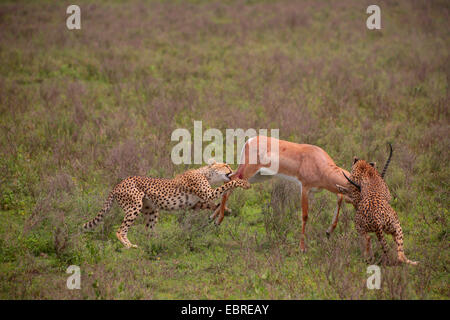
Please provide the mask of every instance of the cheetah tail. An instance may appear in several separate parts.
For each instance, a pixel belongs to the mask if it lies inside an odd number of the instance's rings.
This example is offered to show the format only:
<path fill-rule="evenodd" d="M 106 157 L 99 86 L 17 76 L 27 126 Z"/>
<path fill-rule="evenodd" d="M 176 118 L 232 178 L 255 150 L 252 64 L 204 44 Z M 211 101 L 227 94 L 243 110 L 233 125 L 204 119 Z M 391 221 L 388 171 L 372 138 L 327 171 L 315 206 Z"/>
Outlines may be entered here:
<path fill-rule="evenodd" d="M 84 230 L 89 230 L 97 226 L 97 224 L 101 222 L 102 221 L 105 214 L 110 210 L 114 200 L 114 192 L 111 192 L 108 197 L 104 203 L 103 207 L 94 219 L 84 224 L 83 227 Z"/>

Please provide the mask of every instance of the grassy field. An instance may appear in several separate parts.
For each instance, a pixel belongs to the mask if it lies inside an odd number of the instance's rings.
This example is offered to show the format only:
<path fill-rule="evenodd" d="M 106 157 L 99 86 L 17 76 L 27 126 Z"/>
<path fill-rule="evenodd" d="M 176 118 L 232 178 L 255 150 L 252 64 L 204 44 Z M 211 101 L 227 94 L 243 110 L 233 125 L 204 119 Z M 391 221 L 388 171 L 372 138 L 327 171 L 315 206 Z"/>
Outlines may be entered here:
<path fill-rule="evenodd" d="M 373 2 L 356 0 L 328 1 L 80 1 L 82 30 L 66 29 L 66 7 L 72 3 L 61 1 L 1 1 L 0 10 L 0 299 L 433 299 L 449 299 L 449 149 L 449 49 L 450 37 L 448 1 L 380 1 L 382 30 L 366 29 L 366 8 Z M 388 154 L 387 141 L 393 144 L 394 156 L 386 177 L 404 232 L 406 256 L 420 262 L 419 266 L 383 266 L 381 290 L 366 289 L 367 272 L 353 223 L 354 208 L 346 204 L 336 231 L 328 240 L 325 232 L 331 221 L 337 197 L 325 190 L 313 196 L 307 229 L 308 253 L 302 254 L 298 247 L 301 229 L 300 196 L 295 184 L 276 180 L 234 192 L 228 204 L 233 211 L 218 228 L 207 221 L 210 212 L 162 212 L 156 238 L 148 237 L 140 217 L 128 237 L 141 248 L 126 251 L 114 235 L 124 216 L 116 204 L 101 226 L 89 233 L 80 232 L 80 225 L 95 216 L 113 185 L 129 175 L 170 177 L 196 166 L 174 165 L 169 157 L 175 142 L 170 141 L 172 131 L 178 128 L 192 129 L 194 120 L 203 121 L 203 129 L 212 128 L 280 128 L 280 139 L 319 145 L 343 168 L 350 169 L 353 155 L 383 164 Z M 67 290 L 65 269 L 71 264 L 81 267 L 81 290 Z M 373 236 L 375 258 L 380 259 L 382 250 Z M 390 236 L 388 240 L 394 256 L 394 245 Z"/>

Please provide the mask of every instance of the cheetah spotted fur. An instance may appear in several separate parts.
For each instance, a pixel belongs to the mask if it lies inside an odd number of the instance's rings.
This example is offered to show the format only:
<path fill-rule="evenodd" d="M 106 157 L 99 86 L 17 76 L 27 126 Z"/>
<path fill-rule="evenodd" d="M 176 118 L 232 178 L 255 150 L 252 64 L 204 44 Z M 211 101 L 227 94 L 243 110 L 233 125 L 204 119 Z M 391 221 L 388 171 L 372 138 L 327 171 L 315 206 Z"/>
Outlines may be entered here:
<path fill-rule="evenodd" d="M 128 177 L 117 185 L 109 195 L 98 215 L 92 220 L 84 224 L 83 229 L 88 230 L 93 228 L 102 221 L 104 216 L 110 209 L 114 199 L 125 212 L 124 219 L 116 234 L 117 238 L 128 248 L 137 246 L 131 243 L 127 237 L 127 232 L 137 217 L 139 213 L 143 213 L 146 228 L 154 229 L 158 219 L 160 210 L 195 209 L 217 209 L 213 201 L 218 198 L 226 191 L 239 187 L 246 189 L 250 188 L 248 181 L 239 179 L 231 181 L 229 177 L 232 171 L 229 165 L 210 161 L 208 166 L 190 170 L 171 179 L 138 176 Z M 227 182 L 215 190 L 210 185 L 216 183 Z"/>
<path fill-rule="evenodd" d="M 354 158 L 354 160 L 348 186 L 337 186 L 340 191 L 348 196 L 356 209 L 356 214 L 354 219 L 356 229 L 359 234 L 365 241 L 365 254 L 366 258 L 371 259 L 372 254 L 369 233 L 375 233 L 382 247 L 384 254 L 384 258 L 387 259 L 388 247 L 387 243 L 382 232 L 392 235 L 397 245 L 397 258 L 398 262 L 406 263 L 415 265 L 418 263 L 407 259 L 404 253 L 403 242 L 403 235 L 398 216 L 394 209 L 389 204 L 391 197 L 389 190 L 384 180 L 380 174 L 375 168 L 375 164 Z"/>

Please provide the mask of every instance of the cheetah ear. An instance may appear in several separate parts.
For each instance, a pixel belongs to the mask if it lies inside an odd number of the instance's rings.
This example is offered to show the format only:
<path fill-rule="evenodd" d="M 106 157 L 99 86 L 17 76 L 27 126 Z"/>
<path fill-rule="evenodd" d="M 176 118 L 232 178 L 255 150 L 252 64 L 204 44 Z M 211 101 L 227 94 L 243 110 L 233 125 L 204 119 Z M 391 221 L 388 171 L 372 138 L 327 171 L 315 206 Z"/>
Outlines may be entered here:
<path fill-rule="evenodd" d="M 369 165 L 370 165 L 374 168 L 376 168 L 376 162 L 370 162 Z"/>
<path fill-rule="evenodd" d="M 353 158 L 353 164 L 355 164 L 359 159 L 355 156 Z"/>
<path fill-rule="evenodd" d="M 216 164 L 216 163 L 215 159 L 211 158 L 208 160 L 208 166 L 212 166 L 212 165 Z"/>

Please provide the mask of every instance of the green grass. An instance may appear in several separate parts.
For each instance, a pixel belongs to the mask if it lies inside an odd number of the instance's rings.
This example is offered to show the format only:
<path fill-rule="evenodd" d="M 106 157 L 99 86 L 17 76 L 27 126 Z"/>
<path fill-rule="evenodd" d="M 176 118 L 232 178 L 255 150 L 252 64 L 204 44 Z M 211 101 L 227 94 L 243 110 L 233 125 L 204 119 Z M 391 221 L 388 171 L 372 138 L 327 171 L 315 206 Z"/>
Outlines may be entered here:
<path fill-rule="evenodd" d="M 65 5 L 47 1 L 1 2 L 0 40 L 0 299 L 449 299 L 448 199 L 449 159 L 448 56 L 449 52 L 448 5 L 445 1 L 381 1 L 382 31 L 368 31 L 365 26 L 365 6 L 359 1 L 348 0 L 337 3 L 325 1 L 229 1 L 225 2 L 187 1 L 79 2 L 82 12 L 82 30 L 70 32 L 65 26 Z M 338 226 L 330 240 L 326 236 L 337 198 L 325 190 L 311 199 L 307 233 L 308 253 L 298 252 L 301 227 L 300 198 L 297 186 L 275 180 L 233 192 L 229 204 L 232 212 L 218 228 L 208 221 L 209 212 L 162 212 L 155 237 L 148 237 L 140 217 L 128 235 L 140 248 L 126 251 L 114 235 L 124 215 L 116 205 L 100 227 L 89 233 L 79 232 L 82 224 L 95 216 L 113 185 L 130 174 L 169 177 L 195 166 L 176 166 L 170 161 L 172 131 L 178 128 L 193 130 L 193 120 L 201 120 L 204 128 L 231 128 L 280 129 L 280 138 L 295 142 L 317 144 L 327 151 L 339 166 L 349 169 L 353 155 L 384 165 L 387 155 L 386 142 L 393 143 L 394 155 L 386 177 L 404 233 L 406 255 L 420 265 L 382 267 L 381 290 L 366 289 L 366 269 L 353 223 L 353 207 L 345 206 Z M 67 290 L 65 269 L 72 264 L 81 266 L 81 290 Z M 375 257 L 381 259 L 381 249 L 373 237 Z"/>

